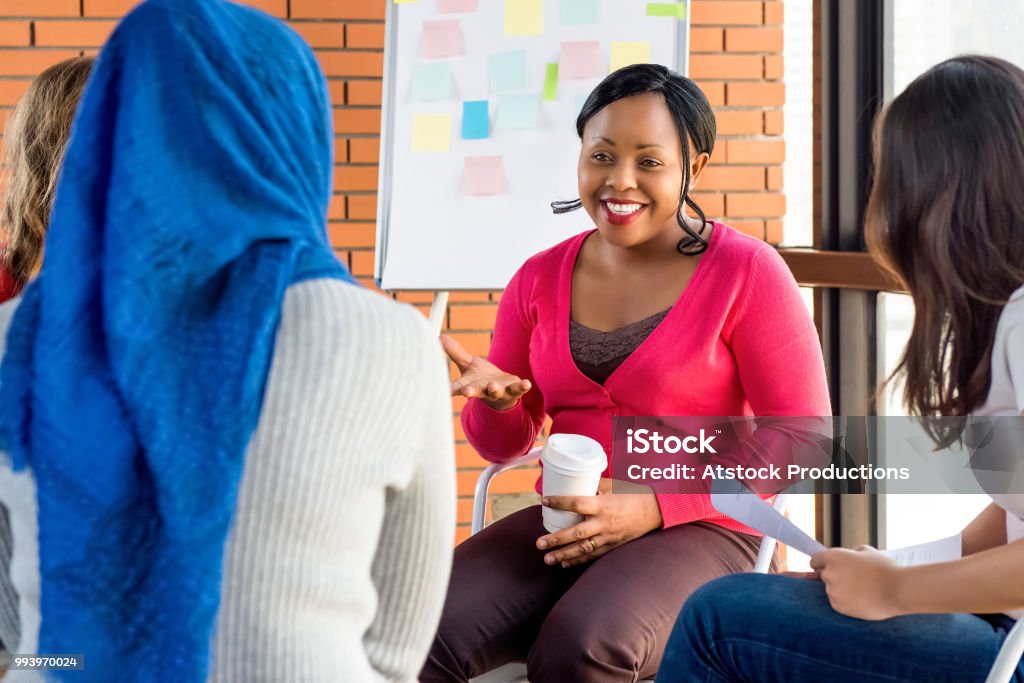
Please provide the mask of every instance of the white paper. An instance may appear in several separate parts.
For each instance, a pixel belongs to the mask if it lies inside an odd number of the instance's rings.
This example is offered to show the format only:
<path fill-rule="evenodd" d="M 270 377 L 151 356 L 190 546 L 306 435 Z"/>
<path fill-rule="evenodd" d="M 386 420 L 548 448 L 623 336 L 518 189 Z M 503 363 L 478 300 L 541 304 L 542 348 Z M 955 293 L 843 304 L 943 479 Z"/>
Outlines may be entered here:
<path fill-rule="evenodd" d="M 823 545 L 798 528 L 787 518 L 765 501 L 738 483 L 720 480 L 715 482 L 712 492 L 712 505 L 720 512 L 783 543 L 789 547 L 809 556 L 824 549 Z"/>
<path fill-rule="evenodd" d="M 886 555 L 903 566 L 921 565 L 948 561 L 960 559 L 962 555 L 962 539 L 960 533 L 952 536 L 935 541 L 907 547 L 882 551 Z"/>

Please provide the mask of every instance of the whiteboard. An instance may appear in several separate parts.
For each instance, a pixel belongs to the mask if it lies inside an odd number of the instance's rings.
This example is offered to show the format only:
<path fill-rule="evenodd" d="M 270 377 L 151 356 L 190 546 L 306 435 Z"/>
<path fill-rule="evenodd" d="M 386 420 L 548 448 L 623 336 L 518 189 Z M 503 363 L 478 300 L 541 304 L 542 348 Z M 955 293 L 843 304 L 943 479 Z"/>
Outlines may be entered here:
<path fill-rule="evenodd" d="M 650 44 L 650 60 L 686 73 L 688 22 L 688 4 L 680 2 L 682 17 L 648 16 L 648 2 L 641 0 L 475 0 L 415 0 L 387 3 L 375 278 L 385 290 L 502 289 L 527 257 L 594 226 L 584 210 L 554 216 L 551 201 L 577 199 L 577 167 L 580 145 L 574 124 L 583 100 L 609 71 L 613 42 L 642 42 Z M 601 71 L 591 78 L 558 78 L 556 99 L 541 101 L 535 128 L 501 128 L 503 105 L 511 113 L 516 95 L 543 95 L 547 64 L 558 63 L 563 42 L 599 41 Z M 503 188 L 496 194 L 466 195 L 464 184 L 466 157 L 500 157 L 504 173 Z M 491 55 L 525 52 L 527 79 L 522 88 L 492 93 Z M 413 151 L 414 121 L 429 114 L 449 116 L 450 126 L 448 151 Z M 505 35 L 507 3 L 541 5 L 542 31 L 539 35 Z M 414 76 L 433 63 L 446 63 L 451 75 L 450 93 L 445 98 L 424 100 L 420 88 L 414 98 Z M 429 59 L 422 52 L 437 49 L 438 42 L 423 33 L 438 26 L 429 22 L 457 20 L 463 46 L 460 55 Z M 484 139 L 462 139 L 463 102 L 487 100 L 489 136 Z M 562 2 L 596 5 L 598 24 L 563 25 Z M 454 4 L 476 8 L 472 12 L 440 13 Z"/>

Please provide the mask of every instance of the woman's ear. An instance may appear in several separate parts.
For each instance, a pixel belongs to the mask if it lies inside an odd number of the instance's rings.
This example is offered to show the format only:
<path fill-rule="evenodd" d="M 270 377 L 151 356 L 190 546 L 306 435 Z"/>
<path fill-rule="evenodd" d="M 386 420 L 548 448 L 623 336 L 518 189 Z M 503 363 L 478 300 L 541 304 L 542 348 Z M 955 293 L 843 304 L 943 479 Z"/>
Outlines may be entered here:
<path fill-rule="evenodd" d="M 693 191 L 697 186 L 699 180 L 710 159 L 710 155 L 705 152 L 691 156 L 690 180 L 689 191 Z"/>

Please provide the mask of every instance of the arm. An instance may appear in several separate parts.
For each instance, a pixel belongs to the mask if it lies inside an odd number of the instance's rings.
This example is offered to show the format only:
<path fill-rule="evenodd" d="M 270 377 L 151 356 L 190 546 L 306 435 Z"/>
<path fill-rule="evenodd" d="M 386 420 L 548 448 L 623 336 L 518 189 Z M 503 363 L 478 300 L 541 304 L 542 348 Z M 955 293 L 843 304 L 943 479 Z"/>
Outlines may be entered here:
<path fill-rule="evenodd" d="M 372 573 L 380 600 L 375 619 L 364 639 L 371 665 L 389 681 L 415 681 L 437 628 L 450 573 L 455 517 L 454 455 L 450 408 L 447 387 L 447 374 L 437 342 L 425 329 L 420 343 L 423 350 L 421 366 L 412 377 L 407 415 L 418 416 L 418 425 L 405 445 L 410 452 L 415 469 L 407 486 L 389 491 L 387 507 Z"/>
<path fill-rule="evenodd" d="M 1006 512 L 996 504 L 992 503 L 967 525 L 962 532 L 962 555 L 966 557 L 997 546 L 1005 545 L 1007 541 L 1006 524 Z"/>
<path fill-rule="evenodd" d="M 531 387 L 516 405 L 506 410 L 495 410 L 476 398 L 468 399 L 461 416 L 463 428 L 469 441 L 481 456 L 493 462 L 503 462 L 525 453 L 533 446 L 545 419 L 543 397 L 536 384 L 529 360 L 530 339 L 532 328 L 524 311 L 526 294 L 523 290 L 523 268 L 513 276 L 503 294 L 499 306 L 488 361 L 505 372 L 530 382 Z"/>

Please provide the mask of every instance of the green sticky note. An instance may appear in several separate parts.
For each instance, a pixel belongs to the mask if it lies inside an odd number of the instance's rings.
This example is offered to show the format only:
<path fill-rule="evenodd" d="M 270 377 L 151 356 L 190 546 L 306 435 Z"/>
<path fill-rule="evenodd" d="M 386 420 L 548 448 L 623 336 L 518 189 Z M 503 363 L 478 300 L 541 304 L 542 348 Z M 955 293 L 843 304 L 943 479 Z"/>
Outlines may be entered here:
<path fill-rule="evenodd" d="M 417 152 L 446 152 L 450 151 L 451 125 L 451 115 L 446 113 L 436 114 L 419 113 L 414 116 L 412 136 L 412 151 Z"/>
<path fill-rule="evenodd" d="M 518 36 L 539 35 L 543 34 L 543 0 L 504 0 L 504 36 Z"/>
<path fill-rule="evenodd" d="M 647 3 L 647 16 L 656 17 L 660 17 L 685 18 L 686 14 L 685 3 L 677 2 L 679 3 Z"/>
<path fill-rule="evenodd" d="M 552 101 L 557 100 L 559 65 L 556 63 L 547 63 L 546 68 L 543 92 L 543 100 L 548 101 Z"/>
<path fill-rule="evenodd" d="M 650 43 L 646 42 L 612 42 L 611 47 L 610 70 L 613 72 L 620 68 L 635 64 L 650 63 Z"/>

